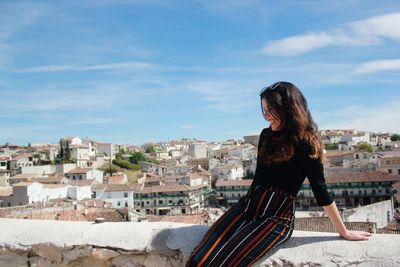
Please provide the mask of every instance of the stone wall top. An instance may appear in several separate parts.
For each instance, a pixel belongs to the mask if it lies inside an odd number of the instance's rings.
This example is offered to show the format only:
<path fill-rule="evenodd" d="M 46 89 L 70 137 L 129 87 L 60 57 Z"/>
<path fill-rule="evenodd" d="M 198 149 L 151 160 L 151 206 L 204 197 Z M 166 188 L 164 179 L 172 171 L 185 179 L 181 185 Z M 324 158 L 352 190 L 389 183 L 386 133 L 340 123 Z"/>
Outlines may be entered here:
<path fill-rule="evenodd" d="M 108 222 L 97 224 L 86 222 L 38 220 L 8 219 L 0 218 L 0 247 L 18 251 L 26 251 L 39 244 L 50 244 L 60 248 L 71 246 L 76 246 L 96 248 L 92 254 L 105 254 L 104 250 L 99 252 L 98 248 L 106 249 L 109 256 L 107 260 L 113 257 L 122 257 L 117 253 L 108 252 L 122 250 L 129 254 L 128 252 L 145 255 L 142 262 L 137 266 L 156 266 L 161 263 L 154 260 L 154 255 L 160 255 L 166 259 L 170 257 L 181 258 L 170 262 L 169 266 L 182 266 L 192 250 L 207 230 L 208 226 L 161 222 Z M 278 250 L 272 251 L 259 261 L 256 266 L 346 266 L 400 266 L 399 248 L 400 240 L 400 235 L 374 234 L 369 241 L 348 241 L 341 238 L 335 233 L 323 233 L 295 231 L 291 239 Z M 27 253 L 28 257 L 33 253 Z M 147 259 L 153 257 L 151 261 Z"/>

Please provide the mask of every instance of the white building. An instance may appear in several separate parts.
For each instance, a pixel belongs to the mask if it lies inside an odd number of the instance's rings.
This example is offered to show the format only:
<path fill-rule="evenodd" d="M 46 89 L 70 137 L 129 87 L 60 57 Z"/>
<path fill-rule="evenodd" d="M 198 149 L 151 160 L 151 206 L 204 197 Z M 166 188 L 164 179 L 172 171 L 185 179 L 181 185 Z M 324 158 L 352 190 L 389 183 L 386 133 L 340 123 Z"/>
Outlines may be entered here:
<path fill-rule="evenodd" d="M 11 174 L 11 176 L 21 173 L 21 167 L 33 166 L 33 154 L 31 153 L 26 153 L 12 158 L 9 162 Z"/>
<path fill-rule="evenodd" d="M 16 206 L 23 205 L 32 204 L 36 202 L 40 202 L 44 203 L 49 200 L 54 199 L 65 198 L 69 198 L 79 200 L 86 198 L 90 198 L 91 196 L 90 186 L 82 187 L 68 185 L 56 184 L 44 184 L 37 182 L 21 182 L 14 185 L 12 189 L 12 195 L 0 197 L 3 207 Z"/>
<path fill-rule="evenodd" d="M 188 152 L 189 156 L 190 156 L 197 159 L 202 158 L 206 158 L 208 157 L 207 150 L 207 145 L 203 143 L 193 143 L 188 145 Z"/>
<path fill-rule="evenodd" d="M 133 208 L 133 190 L 126 184 L 99 184 L 92 186 L 93 198 L 100 199 L 105 202 L 110 203 L 113 208 Z"/>
<path fill-rule="evenodd" d="M 341 138 L 340 142 L 345 142 L 349 144 L 347 145 L 356 145 L 360 143 L 370 143 L 370 133 L 368 132 L 358 132 L 360 133 L 353 134 L 349 134 L 341 136 Z"/>
<path fill-rule="evenodd" d="M 254 158 L 256 154 L 256 147 L 250 144 L 243 144 L 245 145 L 233 146 L 227 151 L 227 156 L 230 157 L 234 157 L 243 160 L 250 160 Z"/>
<path fill-rule="evenodd" d="M 99 170 L 90 168 L 76 168 L 72 170 L 71 170 L 66 173 L 65 172 L 65 177 L 70 180 L 81 180 L 90 179 L 95 180 L 100 183 L 104 182 L 103 181 L 103 172 Z"/>
<path fill-rule="evenodd" d="M 7 170 L 7 162 L 12 158 L 9 156 L 1 156 L 0 159 L 0 170 Z"/>
<path fill-rule="evenodd" d="M 231 164 L 222 164 L 218 166 L 211 170 L 212 175 L 214 179 L 220 179 L 229 180 L 242 179 L 244 176 L 243 166 L 241 164 L 237 163 L 233 163 Z"/>
<path fill-rule="evenodd" d="M 108 143 L 96 142 L 97 146 L 97 152 L 99 153 L 103 153 L 107 156 L 111 158 L 111 160 L 115 159 L 115 155 L 118 151 L 117 152 L 117 147 L 112 144 L 113 143 Z"/>
<path fill-rule="evenodd" d="M 187 175 L 183 176 L 180 180 L 181 183 L 184 184 L 191 186 L 211 186 L 209 177 L 205 176 L 206 175 L 201 175 L 197 173 L 188 173 Z"/>
<path fill-rule="evenodd" d="M 6 187 L 10 186 L 10 172 L 11 171 L 7 170 L 0 169 L 0 187 Z"/>

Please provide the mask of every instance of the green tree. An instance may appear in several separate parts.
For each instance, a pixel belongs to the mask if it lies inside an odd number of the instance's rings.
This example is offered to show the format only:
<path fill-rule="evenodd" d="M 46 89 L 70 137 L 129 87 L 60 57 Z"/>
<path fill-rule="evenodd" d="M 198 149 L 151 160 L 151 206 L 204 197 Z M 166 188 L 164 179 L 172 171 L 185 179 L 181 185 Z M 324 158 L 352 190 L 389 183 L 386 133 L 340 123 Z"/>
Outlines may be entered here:
<path fill-rule="evenodd" d="M 108 164 L 104 170 L 104 173 L 107 174 L 111 175 L 117 172 L 118 171 L 117 167 L 112 164 Z"/>
<path fill-rule="evenodd" d="M 112 162 L 113 164 L 122 168 L 124 168 L 130 170 L 139 170 L 141 169 L 141 165 L 139 164 L 133 164 L 130 162 L 126 160 L 118 159 L 114 159 Z"/>
<path fill-rule="evenodd" d="M 148 146 L 145 150 L 145 153 L 154 153 L 155 151 L 155 149 L 153 145 Z"/>
<path fill-rule="evenodd" d="M 400 141 L 400 134 L 394 134 L 390 137 L 391 141 Z"/>
<path fill-rule="evenodd" d="M 362 144 L 358 145 L 358 149 L 363 150 L 365 150 L 369 152 L 370 153 L 374 152 L 373 151 L 373 146 L 369 144 L 363 143 L 365 144 Z"/>
<path fill-rule="evenodd" d="M 254 175 L 254 173 L 248 170 L 247 170 L 243 178 L 244 179 L 253 179 Z"/>
<path fill-rule="evenodd" d="M 332 143 L 334 144 L 325 144 L 325 149 L 328 150 L 337 150 L 338 148 L 338 144 L 336 143 Z"/>
<path fill-rule="evenodd" d="M 139 164 L 140 161 L 146 161 L 146 157 L 142 154 L 144 153 L 138 152 L 134 152 L 130 158 L 129 157 L 130 162 L 135 164 Z"/>

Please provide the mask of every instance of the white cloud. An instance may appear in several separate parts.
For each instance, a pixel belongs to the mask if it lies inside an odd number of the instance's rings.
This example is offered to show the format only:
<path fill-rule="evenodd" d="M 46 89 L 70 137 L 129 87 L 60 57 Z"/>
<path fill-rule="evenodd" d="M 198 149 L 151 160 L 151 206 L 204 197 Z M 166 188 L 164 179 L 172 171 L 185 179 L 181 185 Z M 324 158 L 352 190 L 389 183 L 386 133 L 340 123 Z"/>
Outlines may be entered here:
<path fill-rule="evenodd" d="M 391 60 L 375 60 L 366 62 L 357 67 L 354 72 L 360 74 L 364 74 L 377 72 L 384 71 L 400 71 L 400 59 L 393 59 Z"/>
<path fill-rule="evenodd" d="M 353 46 L 376 45 L 381 43 L 386 39 L 398 41 L 400 40 L 400 27 L 396 27 L 396 25 L 400 25 L 400 12 L 397 12 L 369 18 L 364 20 L 353 21 L 336 28 L 327 31 L 306 33 L 305 34 L 292 36 L 278 40 L 268 42 L 261 50 L 264 53 L 270 55 L 279 55 L 288 56 L 306 53 L 316 49 L 331 46 Z"/>
<path fill-rule="evenodd" d="M 129 61 L 127 62 L 120 62 L 104 64 L 90 65 L 86 66 L 70 65 L 52 65 L 40 66 L 24 69 L 20 72 L 33 73 L 43 73 L 52 72 L 75 71 L 90 71 L 113 70 L 147 70 L 158 66 L 150 63 L 133 61 Z"/>
<path fill-rule="evenodd" d="M 328 34 L 324 33 L 313 33 L 309 34 L 301 35 L 289 37 L 281 40 L 269 42 L 262 50 L 262 52 L 272 55 L 292 55 L 306 53 L 315 49 L 327 46 L 333 44 L 334 38 Z"/>
<path fill-rule="evenodd" d="M 351 106 L 337 110 L 333 110 L 325 114 L 325 117 L 329 117 L 329 113 L 335 118 L 328 118 L 329 121 L 333 121 L 335 122 L 324 123 L 320 125 L 320 129 L 329 129 L 346 128 L 362 130 L 367 130 L 377 132 L 400 132 L 399 118 L 400 110 L 400 100 L 396 100 L 381 106 L 369 106 L 361 105 Z"/>

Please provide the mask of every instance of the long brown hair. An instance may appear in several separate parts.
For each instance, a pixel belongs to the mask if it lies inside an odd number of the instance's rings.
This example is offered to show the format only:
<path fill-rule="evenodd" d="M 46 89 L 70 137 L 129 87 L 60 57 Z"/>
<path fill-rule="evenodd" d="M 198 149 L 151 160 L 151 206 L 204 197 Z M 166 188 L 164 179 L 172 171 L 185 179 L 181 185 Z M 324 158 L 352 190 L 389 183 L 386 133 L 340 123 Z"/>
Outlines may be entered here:
<path fill-rule="evenodd" d="M 264 136 L 260 136 L 260 142 L 258 154 L 262 161 L 268 164 L 289 160 L 294 154 L 301 140 L 305 141 L 311 146 L 310 157 L 316 159 L 322 159 L 322 152 L 323 148 L 318 133 L 318 128 L 310 113 L 306 99 L 299 89 L 292 83 L 282 81 L 273 84 L 263 89 L 260 94 L 260 101 L 265 99 L 271 112 L 280 118 L 282 127 L 277 133 L 268 128 Z"/>

